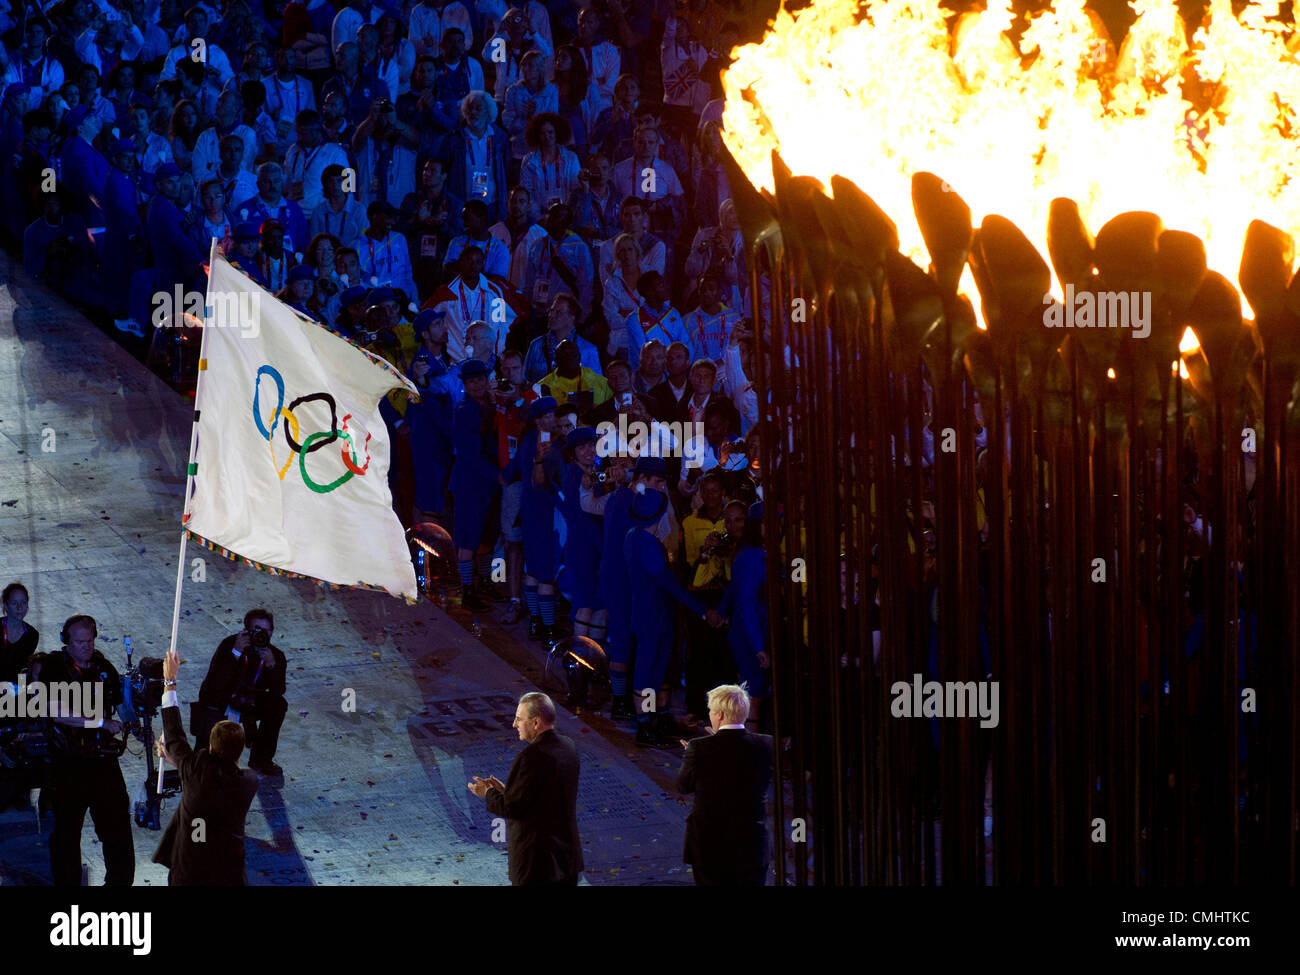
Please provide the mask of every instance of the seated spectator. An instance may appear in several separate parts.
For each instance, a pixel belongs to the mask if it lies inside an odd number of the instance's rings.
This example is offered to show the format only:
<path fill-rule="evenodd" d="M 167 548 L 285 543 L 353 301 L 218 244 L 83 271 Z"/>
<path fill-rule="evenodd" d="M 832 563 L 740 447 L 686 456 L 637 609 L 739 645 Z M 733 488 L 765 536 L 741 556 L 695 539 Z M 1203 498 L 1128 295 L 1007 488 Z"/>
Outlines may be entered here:
<path fill-rule="evenodd" d="M 501 115 L 501 123 L 511 138 L 511 156 L 516 170 L 532 144 L 526 137 L 530 124 L 535 116 L 545 113 L 554 114 L 558 107 L 558 94 L 554 84 L 547 82 L 544 76 L 545 59 L 539 51 L 533 50 L 524 55 L 522 63 L 522 76 L 507 89 Z"/>
<path fill-rule="evenodd" d="M 564 340 L 555 348 L 555 368 L 536 383 L 534 388 L 541 396 L 553 396 L 560 405 L 571 401 L 581 412 L 601 405 L 611 398 L 612 393 L 606 380 L 597 371 L 581 365 L 579 347 L 571 340 Z"/>
<path fill-rule="evenodd" d="M 557 203 L 565 203 L 573 191 L 579 187 L 578 176 L 580 167 L 577 156 L 565 145 L 570 137 L 569 124 L 553 112 L 534 116 L 528 127 L 527 142 L 531 150 L 524 159 L 520 173 L 520 182 L 529 192 L 532 203 L 531 217 L 537 221 Z"/>
<path fill-rule="evenodd" d="M 463 207 L 461 213 L 465 233 L 452 239 L 449 243 L 444 260 L 446 276 L 451 276 L 465 246 L 476 246 L 484 256 L 483 272 L 495 278 L 506 279 L 510 269 L 510 256 L 508 248 L 489 232 L 489 221 L 488 207 L 480 200 L 470 200 Z"/>
<path fill-rule="evenodd" d="M 579 335 L 576 326 L 579 307 L 571 295 L 561 294 L 552 299 L 547 318 L 547 331 L 531 342 L 524 363 L 524 375 L 529 384 L 536 383 L 554 369 L 556 351 L 562 341 L 571 341 L 578 347 L 581 364 L 595 372 L 600 372 L 599 354 L 595 347 Z"/>
<path fill-rule="evenodd" d="M 309 232 L 305 218 L 299 205 L 284 196 L 285 170 L 278 162 L 267 162 L 258 167 L 257 174 L 258 194 L 237 204 L 234 209 L 234 216 L 240 221 L 262 221 L 270 219 L 276 219 L 285 230 L 284 246 L 292 252 L 309 241 Z"/>
<path fill-rule="evenodd" d="M 534 312 L 540 316 L 549 307 L 554 295 L 567 294 L 577 299 L 583 321 L 590 314 L 594 288 L 594 279 L 589 250 L 581 238 L 569 229 L 571 212 L 566 204 L 556 203 L 549 208 L 544 224 L 547 235 L 530 245 L 524 272 L 523 292 L 531 301 Z"/>
<path fill-rule="evenodd" d="M 405 237 L 392 228 L 400 211 L 383 201 L 374 201 L 367 208 L 369 224 L 365 232 L 358 240 L 356 247 L 364 280 L 369 283 L 401 289 L 409 303 L 417 294 Z"/>
<path fill-rule="evenodd" d="M 312 212 L 309 230 L 312 236 L 322 233 L 327 233 L 337 237 L 343 247 L 351 247 L 356 243 L 368 222 L 364 207 L 356 201 L 352 194 L 343 190 L 345 166 L 332 164 L 325 167 L 321 174 L 322 200 Z"/>

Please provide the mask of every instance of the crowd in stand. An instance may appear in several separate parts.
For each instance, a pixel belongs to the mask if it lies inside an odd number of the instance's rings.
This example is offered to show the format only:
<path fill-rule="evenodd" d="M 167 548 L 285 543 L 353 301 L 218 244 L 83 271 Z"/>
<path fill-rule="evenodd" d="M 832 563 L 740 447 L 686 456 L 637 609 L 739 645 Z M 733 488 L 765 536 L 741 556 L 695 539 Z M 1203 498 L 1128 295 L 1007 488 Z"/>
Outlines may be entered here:
<path fill-rule="evenodd" d="M 244 274 L 305 316 L 386 358 L 423 390 L 419 401 L 396 392 L 380 405 L 395 449 L 391 477 L 397 511 L 406 525 L 437 519 L 454 535 L 466 609 L 502 601 L 507 624 L 528 618 L 531 638 L 553 642 L 571 629 L 608 650 L 618 716 L 636 716 L 640 743 L 676 742 L 668 690 L 685 680 L 687 723 L 705 714 L 706 689 L 742 677 L 761 701 L 765 683 L 761 520 L 749 272 L 722 156 L 720 71 L 737 40 L 763 25 L 747 0 L 533 0 L 509 9 L 501 0 L 324 0 L 199 2 L 187 8 L 172 0 L 68 0 L 42 5 L 0 0 L 0 213 L 30 275 L 141 339 L 174 323 L 157 317 L 154 295 L 203 291 L 213 243 Z M 506 583 L 490 581 L 495 557 L 505 558 Z M 638 422 L 653 432 L 646 443 L 627 439 Z"/>

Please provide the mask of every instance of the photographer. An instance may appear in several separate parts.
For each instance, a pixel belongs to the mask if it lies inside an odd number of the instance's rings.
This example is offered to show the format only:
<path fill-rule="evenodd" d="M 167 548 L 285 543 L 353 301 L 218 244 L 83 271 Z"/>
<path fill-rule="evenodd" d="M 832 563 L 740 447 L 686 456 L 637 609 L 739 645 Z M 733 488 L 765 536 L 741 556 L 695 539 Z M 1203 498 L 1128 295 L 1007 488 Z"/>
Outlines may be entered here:
<path fill-rule="evenodd" d="M 224 718 L 242 724 L 250 749 L 248 767 L 268 776 L 280 776 L 284 772 L 273 760 L 278 744 L 279 732 L 287 710 L 285 698 L 287 662 L 283 653 L 270 642 L 274 627 L 273 615 L 265 609 L 254 609 L 245 614 L 243 631 L 223 639 L 213 657 L 199 693 L 199 702 L 194 708 L 191 731 L 199 742 L 209 740 L 213 727 Z"/>
<path fill-rule="evenodd" d="M 230 886 L 247 885 L 244 842 L 244 820 L 259 783 L 256 775 L 237 767 L 246 740 L 243 728 L 231 721 L 217 721 L 208 736 L 208 747 L 192 751 L 183 731 L 177 690 L 178 656 L 174 650 L 165 658 L 163 667 L 164 685 L 162 716 L 165 737 L 156 742 L 157 755 L 179 769 L 182 785 L 180 805 L 166 829 L 152 861 L 168 867 L 168 886 Z"/>
<path fill-rule="evenodd" d="M 55 823 L 49 844 L 54 886 L 79 886 L 81 877 L 81 839 L 85 813 L 89 811 L 103 847 L 107 886 L 130 886 L 134 881 L 135 859 L 128 795 L 118 759 L 122 750 L 113 737 L 123 732 L 123 723 L 110 717 L 123 699 L 120 675 L 110 662 L 94 648 L 98 625 L 92 617 L 80 615 L 69 618 L 60 633 L 64 648 L 44 661 L 38 677 L 48 687 L 52 718 L 58 734 L 57 745 L 50 758 L 50 783 Z M 81 713 L 54 713 L 62 695 L 54 693 L 55 684 L 80 684 Z M 103 684 L 98 701 L 95 684 Z"/>

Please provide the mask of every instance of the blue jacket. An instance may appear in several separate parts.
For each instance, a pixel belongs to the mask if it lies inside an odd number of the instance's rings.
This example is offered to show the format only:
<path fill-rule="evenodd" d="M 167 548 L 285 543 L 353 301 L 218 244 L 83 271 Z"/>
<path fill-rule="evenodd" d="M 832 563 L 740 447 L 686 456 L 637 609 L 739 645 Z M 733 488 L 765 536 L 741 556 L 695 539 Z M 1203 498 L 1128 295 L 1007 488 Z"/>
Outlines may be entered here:
<path fill-rule="evenodd" d="M 61 179 L 63 186 L 72 196 L 76 210 L 84 217 L 90 226 L 103 226 L 102 204 L 109 166 L 106 160 L 95 148 L 75 133 L 65 141 L 61 154 Z"/>
<path fill-rule="evenodd" d="M 730 633 L 732 642 L 756 654 L 765 650 L 764 635 L 766 628 L 765 585 L 765 559 L 763 549 L 750 546 L 740 549 L 731 565 L 731 578 L 717 609 L 722 615 L 731 617 Z"/>
<path fill-rule="evenodd" d="M 489 492 L 497 485 L 500 471 L 497 465 L 498 441 L 494 426 L 483 432 L 484 409 L 473 398 L 465 397 L 456 405 L 452 419 L 455 460 L 452 475 L 453 492 L 459 484 L 461 490 L 477 488 Z M 486 409 L 495 413 L 494 407 L 490 404 Z"/>
<path fill-rule="evenodd" d="M 155 266 L 155 288 L 169 291 L 178 283 L 190 288 L 201 273 L 201 263 L 207 255 L 200 252 L 192 237 L 184 230 L 181 212 L 171 201 L 157 195 L 150 201 L 146 219 L 146 228 Z"/>
<path fill-rule="evenodd" d="M 672 628 L 673 601 L 678 602 L 697 615 L 702 617 L 708 608 L 681 584 L 669 567 L 664 547 L 657 537 L 637 526 L 628 531 L 624 541 L 624 553 L 627 565 L 630 600 L 631 617 L 638 634 L 651 629 Z"/>

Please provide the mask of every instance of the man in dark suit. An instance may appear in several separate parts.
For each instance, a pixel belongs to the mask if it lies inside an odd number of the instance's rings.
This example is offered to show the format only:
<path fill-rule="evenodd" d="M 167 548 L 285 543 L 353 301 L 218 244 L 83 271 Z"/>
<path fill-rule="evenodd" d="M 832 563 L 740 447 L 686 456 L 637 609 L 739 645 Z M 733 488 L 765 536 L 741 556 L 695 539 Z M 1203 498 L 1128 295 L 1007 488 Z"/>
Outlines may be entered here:
<path fill-rule="evenodd" d="M 176 686 L 179 658 L 174 650 L 164 660 L 164 688 L 162 716 L 165 737 L 157 743 L 158 755 L 179 769 L 182 785 L 181 801 L 153 857 L 153 862 L 167 866 L 169 886 L 246 886 L 244 827 L 247 812 L 258 787 L 258 776 L 236 764 L 244 749 L 244 729 L 235 722 L 220 720 L 211 730 L 208 748 L 192 751 L 183 729 Z"/>
<path fill-rule="evenodd" d="M 667 376 L 649 391 L 649 395 L 654 404 L 653 417 L 665 423 L 688 423 L 691 418 L 690 404 L 693 391 L 689 382 L 689 375 L 692 367 L 690 350 L 681 342 L 673 342 L 667 349 Z"/>
<path fill-rule="evenodd" d="M 751 703 L 744 687 L 723 684 L 709 692 L 708 703 L 713 735 L 682 742 L 686 750 L 678 781 L 679 792 L 696 795 L 694 807 L 687 820 L 684 861 L 692 865 L 697 886 L 764 886 L 769 859 L 765 801 L 772 778 L 772 737 L 746 731 L 745 724 Z"/>
<path fill-rule="evenodd" d="M 530 743 L 514 760 L 506 782 L 477 776 L 467 786 L 475 795 L 486 800 L 487 813 L 507 820 L 509 877 L 513 885 L 576 885 L 584 867 L 576 817 L 576 803 L 579 773 L 579 757 L 572 740 L 554 731 L 556 708 L 549 696 L 533 691 L 520 698 L 514 722 L 521 740 Z"/>

